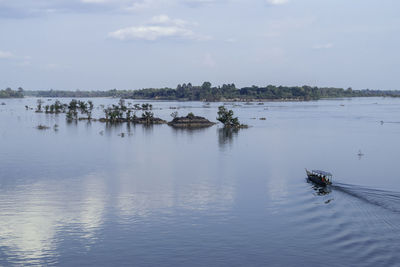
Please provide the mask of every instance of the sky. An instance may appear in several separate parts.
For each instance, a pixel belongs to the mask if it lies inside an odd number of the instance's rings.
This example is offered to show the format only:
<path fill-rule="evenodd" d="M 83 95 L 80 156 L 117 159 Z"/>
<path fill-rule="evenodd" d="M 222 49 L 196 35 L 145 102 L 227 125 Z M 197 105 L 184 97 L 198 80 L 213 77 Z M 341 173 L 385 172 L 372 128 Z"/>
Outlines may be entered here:
<path fill-rule="evenodd" d="M 393 90 L 400 89 L 400 15 L 400 1 L 396 0 L 0 0 L 0 89 L 22 87 L 26 90 L 96 90 L 174 87 L 183 83 L 201 84 L 209 80 L 214 86 L 233 82 L 238 87 L 256 85 L 260 86 L 273 85 L 299 86 L 303 85 L 340 87 L 344 88 Z"/>

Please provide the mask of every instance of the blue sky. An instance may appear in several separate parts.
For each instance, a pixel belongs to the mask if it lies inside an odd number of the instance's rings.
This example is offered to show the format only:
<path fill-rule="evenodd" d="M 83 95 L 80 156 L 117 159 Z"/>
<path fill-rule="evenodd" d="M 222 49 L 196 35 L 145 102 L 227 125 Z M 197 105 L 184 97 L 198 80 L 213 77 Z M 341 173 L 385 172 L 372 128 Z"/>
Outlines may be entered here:
<path fill-rule="evenodd" d="M 0 0 L 0 88 L 21 86 L 29 90 L 43 90 L 52 88 L 58 90 L 77 90 L 135 89 L 151 87 L 175 87 L 178 83 L 190 82 L 196 85 L 208 80 L 216 85 L 234 82 L 237 86 L 258 85 L 294 85 L 331 86 L 358 89 L 400 89 L 400 79 L 398 73 L 400 58 L 398 50 L 400 46 L 400 1 L 392 0 L 33 0 Z"/>

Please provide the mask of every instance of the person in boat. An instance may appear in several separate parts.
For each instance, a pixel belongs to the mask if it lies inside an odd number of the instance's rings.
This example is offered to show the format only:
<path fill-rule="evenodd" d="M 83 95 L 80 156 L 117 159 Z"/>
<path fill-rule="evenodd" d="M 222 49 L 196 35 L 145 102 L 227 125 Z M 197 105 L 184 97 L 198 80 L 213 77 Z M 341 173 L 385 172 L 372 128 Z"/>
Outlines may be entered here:
<path fill-rule="evenodd" d="M 310 172 L 306 169 L 307 174 L 309 178 L 309 179 L 313 180 L 314 179 L 319 180 L 314 182 L 320 183 L 319 182 L 324 184 L 326 185 L 331 184 L 331 179 L 332 175 L 330 173 L 323 171 L 318 170 L 314 170 Z"/>

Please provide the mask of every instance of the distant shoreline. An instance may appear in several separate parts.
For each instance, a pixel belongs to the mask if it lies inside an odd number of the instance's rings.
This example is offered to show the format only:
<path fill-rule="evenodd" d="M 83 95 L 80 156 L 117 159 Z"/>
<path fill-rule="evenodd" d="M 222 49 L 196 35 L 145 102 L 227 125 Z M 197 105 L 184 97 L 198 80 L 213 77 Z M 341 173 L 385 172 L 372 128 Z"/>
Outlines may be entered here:
<path fill-rule="evenodd" d="M 0 90 L 0 96 L 5 98 L 29 96 L 33 97 L 52 98 L 78 98 L 107 97 L 129 99 L 152 100 L 175 101 L 188 101 L 219 102 L 227 101 L 234 102 L 272 102 L 276 101 L 293 102 L 337 98 L 366 97 L 400 97 L 400 90 L 395 90 L 391 91 L 371 90 L 367 89 L 361 90 L 357 90 L 329 87 L 294 86 L 294 87 L 269 85 L 264 87 L 253 86 L 249 87 L 238 88 L 233 84 L 224 84 L 221 86 L 212 86 L 210 82 L 205 82 L 200 86 L 195 86 L 190 83 L 179 85 L 175 88 L 153 88 L 134 90 L 118 90 L 116 89 L 104 91 L 71 91 L 53 90 L 25 91 L 20 87 L 17 92 L 10 89 Z"/>
<path fill-rule="evenodd" d="M 372 95 L 374 96 L 357 96 L 335 97 L 325 97 L 323 98 L 306 100 L 302 99 L 222 99 L 217 101 L 195 100 L 170 99 L 165 99 L 133 98 L 124 98 L 130 100 L 153 101 L 159 101 L 166 102 L 170 101 L 183 102 L 204 102 L 204 103 L 223 102 L 248 103 L 246 102 L 253 103 L 276 102 L 306 102 L 322 100 L 348 99 L 355 98 L 370 98 L 377 97 L 400 98 L 400 96 L 378 96 Z M 0 98 L 1 99 L 17 99 L 40 98 L 78 98 L 76 99 L 83 98 L 103 98 L 116 99 L 120 99 L 119 97 L 105 96 L 57 96 L 48 97 L 42 96 L 24 96 L 22 97 L 4 97 Z"/>
<path fill-rule="evenodd" d="M 171 101 L 182 102 L 202 102 L 206 103 L 221 102 L 247 103 L 254 103 L 277 102 L 306 102 L 322 100 L 334 100 L 358 98 L 370 98 L 377 97 L 400 98 L 400 96 L 377 96 L 374 95 L 370 96 L 356 96 L 334 97 L 325 97 L 323 98 L 306 100 L 302 99 L 223 99 L 215 101 L 197 100 L 168 99 L 160 99 L 152 98 L 154 99 L 144 98 L 122 98 L 127 100 L 150 101 L 154 101 L 167 102 Z M 74 96 L 76 97 L 68 96 L 54 96 L 50 97 L 38 96 L 25 96 L 16 98 L 12 97 L 6 98 L 0 98 L 1 99 L 10 99 L 45 98 L 51 99 L 54 98 L 78 98 L 76 99 L 85 98 L 100 98 L 117 99 L 121 99 L 121 97 L 105 96 Z"/>

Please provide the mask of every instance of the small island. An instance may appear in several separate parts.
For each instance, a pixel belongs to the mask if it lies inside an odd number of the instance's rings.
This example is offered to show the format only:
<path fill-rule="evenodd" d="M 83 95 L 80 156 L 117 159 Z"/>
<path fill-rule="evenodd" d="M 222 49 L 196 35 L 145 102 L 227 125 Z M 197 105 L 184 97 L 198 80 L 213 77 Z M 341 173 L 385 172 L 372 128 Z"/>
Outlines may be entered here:
<path fill-rule="evenodd" d="M 167 124 L 171 126 L 179 128 L 198 128 L 209 127 L 215 124 L 216 123 L 212 122 L 205 118 L 200 116 L 196 116 L 192 113 L 187 114 L 187 116 L 181 117 L 177 117 L 177 113 L 176 112 L 170 115 L 174 117 L 174 119 L 170 122 Z"/>

